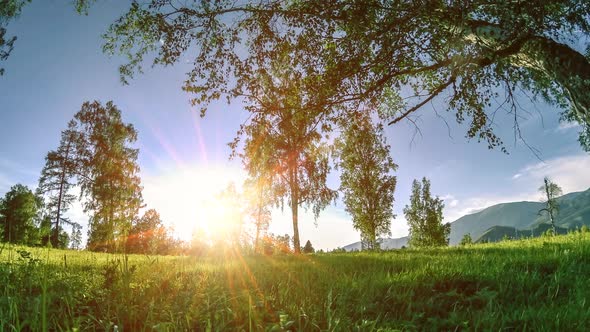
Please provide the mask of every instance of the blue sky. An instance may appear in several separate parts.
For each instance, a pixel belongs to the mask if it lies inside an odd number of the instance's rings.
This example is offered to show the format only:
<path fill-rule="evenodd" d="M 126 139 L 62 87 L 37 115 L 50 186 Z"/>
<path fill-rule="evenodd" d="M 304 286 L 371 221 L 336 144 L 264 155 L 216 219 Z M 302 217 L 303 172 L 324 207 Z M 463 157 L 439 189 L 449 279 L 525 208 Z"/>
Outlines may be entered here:
<path fill-rule="evenodd" d="M 57 147 L 61 131 L 86 100 L 113 101 L 122 111 L 124 120 L 133 124 L 139 132 L 140 164 L 146 204 L 159 210 L 165 222 L 174 224 L 180 236 L 187 237 L 193 225 L 206 217 L 202 212 L 209 196 L 222 189 L 229 180 L 241 181 L 240 161 L 228 161 L 229 143 L 246 115 L 239 103 L 214 105 L 204 119 L 199 118 L 196 110 L 190 107 L 189 96 L 180 89 L 189 66 L 186 62 L 168 68 L 146 68 L 144 75 L 138 75 L 126 87 L 120 83 L 117 68 L 124 60 L 103 54 L 101 35 L 125 9 L 125 1 L 103 1 L 92 7 L 88 16 L 77 16 L 69 1 L 34 1 L 23 9 L 22 15 L 8 26 L 9 34 L 18 36 L 14 51 L 8 60 L 1 64 L 7 70 L 0 80 L 0 196 L 13 185 L 20 182 L 35 188 L 47 152 Z M 414 137 L 414 127 L 408 122 L 385 128 L 393 159 L 399 166 L 394 208 L 398 218 L 392 221 L 392 235 L 396 237 L 406 235 L 407 229 L 402 210 L 408 201 L 412 179 L 426 176 L 431 180 L 433 193 L 445 198 L 445 221 L 452 221 L 463 215 L 497 203 L 516 200 L 539 200 L 537 190 L 544 176 L 550 176 L 567 192 L 584 190 L 590 187 L 590 157 L 577 145 L 577 127 L 558 124 L 558 110 L 542 103 L 532 103 L 524 96 L 518 100 L 524 110 L 520 123 L 523 134 L 529 144 L 539 150 L 540 160 L 519 140 L 514 140 L 512 116 L 499 114 L 496 118 L 496 133 L 504 139 L 509 155 L 497 150 L 488 150 L 486 145 L 465 139 L 466 127 L 455 123 L 453 114 L 447 113 L 439 100 L 417 113 L 421 134 Z M 315 226 L 312 215 L 304 213 L 300 222 L 302 243 L 309 238 L 316 248 L 332 248 L 358 241 L 359 234 L 353 229 L 342 202 L 325 210 Z M 289 210 L 273 212 L 272 232 L 291 234 Z M 69 212 L 72 217 L 84 224 L 88 221 L 78 205 Z M 330 185 L 338 185 L 334 174 Z"/>

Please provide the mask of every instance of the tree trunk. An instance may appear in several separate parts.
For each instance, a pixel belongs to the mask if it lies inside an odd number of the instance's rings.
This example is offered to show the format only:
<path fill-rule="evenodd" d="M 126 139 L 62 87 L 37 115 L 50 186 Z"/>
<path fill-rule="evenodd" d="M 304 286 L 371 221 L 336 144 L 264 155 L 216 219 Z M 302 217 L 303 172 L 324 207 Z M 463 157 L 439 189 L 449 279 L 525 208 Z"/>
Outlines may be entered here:
<path fill-rule="evenodd" d="M 257 253 L 259 252 L 259 243 L 260 229 L 262 225 L 262 187 L 259 183 L 259 191 L 258 212 L 258 218 L 256 226 L 256 232 L 254 244 L 254 252 Z"/>
<path fill-rule="evenodd" d="M 370 227 L 370 231 L 371 233 L 369 234 L 370 238 L 370 250 L 375 251 L 377 248 L 376 232 L 375 221 L 373 220 L 372 219 Z"/>
<path fill-rule="evenodd" d="M 546 177 L 544 180 L 546 196 L 547 196 L 547 210 L 549 214 L 553 235 L 557 235 L 554 221 L 553 210 L 552 198 L 549 191 L 549 185 L 550 187 L 549 181 Z"/>
<path fill-rule="evenodd" d="M 553 234 L 553 235 L 557 235 L 556 230 L 555 224 L 554 222 L 553 211 L 549 211 L 550 220 L 552 228 Z"/>
<path fill-rule="evenodd" d="M 63 199 L 63 195 L 64 183 L 66 176 L 66 165 L 69 155 L 70 146 L 71 142 L 69 139 L 68 141 L 64 158 L 62 161 L 62 171 L 60 177 L 60 184 L 58 196 L 58 200 L 56 217 L 55 228 L 53 235 L 54 236 L 50 236 L 50 241 L 53 247 L 56 248 L 59 246 L 59 226 L 61 215 L 61 210 Z"/>
<path fill-rule="evenodd" d="M 258 223 L 256 229 L 256 233 L 254 243 L 254 253 L 258 253 L 259 251 L 259 243 L 260 225 L 260 220 L 258 220 Z"/>
<path fill-rule="evenodd" d="M 300 248 L 300 243 L 298 227 L 298 204 L 294 201 L 292 201 L 292 207 L 291 205 L 292 211 L 293 226 L 294 232 L 293 238 L 294 252 L 295 254 L 299 254 L 301 253 Z"/>
<path fill-rule="evenodd" d="M 297 175 L 296 171 L 292 171 L 291 176 L 291 182 L 290 186 L 291 192 L 291 204 L 293 227 L 293 236 L 294 254 L 300 254 L 301 252 L 300 241 L 298 227 L 298 199 L 299 201 L 298 192 L 298 186 Z"/>

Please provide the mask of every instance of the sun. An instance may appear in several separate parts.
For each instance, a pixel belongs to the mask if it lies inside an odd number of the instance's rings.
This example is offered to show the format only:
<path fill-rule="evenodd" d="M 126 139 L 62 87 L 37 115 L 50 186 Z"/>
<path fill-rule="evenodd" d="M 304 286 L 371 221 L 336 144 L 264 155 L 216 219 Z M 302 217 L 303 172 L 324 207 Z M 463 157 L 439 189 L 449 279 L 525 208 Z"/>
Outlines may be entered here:
<path fill-rule="evenodd" d="M 194 232 L 206 237 L 206 241 L 212 241 L 223 236 L 232 230 L 233 225 L 232 221 L 235 217 L 235 207 L 231 202 L 218 195 L 232 183 L 239 187 L 243 182 L 244 178 L 243 171 L 237 168 L 221 167 L 195 167 L 188 169 L 175 169 L 162 174 L 145 176 L 143 194 L 146 208 L 154 208 L 159 212 L 164 223 L 173 227 L 175 235 L 182 240 L 191 241 Z"/>

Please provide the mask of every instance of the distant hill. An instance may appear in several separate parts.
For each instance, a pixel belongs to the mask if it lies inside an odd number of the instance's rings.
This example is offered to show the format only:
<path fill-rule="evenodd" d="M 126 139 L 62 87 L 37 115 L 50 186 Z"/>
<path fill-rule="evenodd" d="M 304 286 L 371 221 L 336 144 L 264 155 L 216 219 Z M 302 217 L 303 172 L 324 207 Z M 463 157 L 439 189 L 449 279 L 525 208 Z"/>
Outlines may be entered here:
<path fill-rule="evenodd" d="M 485 231 L 479 238 L 475 240 L 476 243 L 491 242 L 497 242 L 502 240 L 506 237 L 513 239 L 517 239 L 531 237 L 536 237 L 540 236 L 550 229 L 551 229 L 551 225 L 547 223 L 537 225 L 535 228 L 529 229 L 517 229 L 513 227 L 503 226 L 494 226 Z M 559 234 L 568 234 L 568 228 L 565 228 L 556 226 L 556 232 Z"/>
<path fill-rule="evenodd" d="M 540 202 L 513 202 L 494 205 L 476 213 L 464 216 L 451 223 L 450 245 L 457 245 L 465 234 L 469 233 L 473 239 L 479 239 L 487 232 L 490 239 L 495 239 L 495 234 L 502 234 L 499 239 L 505 234 L 514 235 L 517 231 L 531 234 L 532 229 L 534 234 L 537 227 L 546 227 L 550 220 L 546 214 L 541 215 L 537 214 L 545 205 Z M 574 229 L 583 225 L 590 225 L 590 189 L 582 192 L 569 193 L 558 198 L 560 209 L 556 217 L 556 226 L 565 229 Z"/>
<path fill-rule="evenodd" d="M 538 216 L 538 212 L 542 207 L 542 203 L 538 202 L 513 202 L 499 204 L 489 207 L 479 212 L 464 216 L 451 223 L 450 245 L 454 245 L 459 243 L 464 235 L 469 233 L 473 239 L 477 239 L 487 230 L 495 226 L 500 226 L 511 227 L 521 229 L 529 227 Z"/>
<path fill-rule="evenodd" d="M 381 239 L 381 249 L 387 250 L 392 249 L 399 249 L 403 246 L 407 247 L 408 243 L 408 237 L 402 237 L 400 238 L 394 238 L 396 239 L 389 238 Z M 349 251 L 356 251 L 354 250 L 361 251 L 361 243 L 360 241 L 348 245 L 343 247 L 344 250 Z"/>
<path fill-rule="evenodd" d="M 459 243 L 464 235 L 469 233 L 474 240 L 499 241 L 506 235 L 513 238 L 519 233 L 523 236 L 536 236 L 548 229 L 549 217 L 545 214 L 540 216 L 538 212 L 544 207 L 544 203 L 523 201 L 498 204 L 489 207 L 481 211 L 464 216 L 451 223 L 450 245 L 455 245 Z M 560 209 L 556 217 L 556 226 L 558 226 L 558 232 L 565 232 L 569 229 L 574 229 L 583 225 L 590 226 L 590 189 L 585 191 L 569 193 L 558 198 Z M 392 239 L 383 239 L 382 249 L 396 249 L 407 245 L 408 237 Z M 360 250 L 360 241 L 343 247 L 346 251 Z"/>

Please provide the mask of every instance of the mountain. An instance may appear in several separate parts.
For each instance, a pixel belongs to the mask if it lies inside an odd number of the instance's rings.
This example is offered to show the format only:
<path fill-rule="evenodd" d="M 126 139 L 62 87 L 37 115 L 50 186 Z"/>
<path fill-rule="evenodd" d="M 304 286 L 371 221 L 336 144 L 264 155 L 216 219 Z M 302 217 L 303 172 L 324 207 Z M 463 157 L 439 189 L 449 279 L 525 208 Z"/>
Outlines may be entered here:
<path fill-rule="evenodd" d="M 531 229 L 522 229 L 520 230 L 513 227 L 503 226 L 494 226 L 485 231 L 475 242 L 477 243 L 490 242 L 497 242 L 502 240 L 506 237 L 513 239 L 516 239 L 530 237 L 536 237 L 540 236 L 546 232 L 551 229 L 551 225 L 547 223 L 542 223 Z M 557 234 L 568 234 L 568 228 L 565 228 L 556 226 L 556 230 Z"/>
<path fill-rule="evenodd" d="M 399 249 L 403 247 L 407 247 L 408 243 L 408 237 L 403 237 L 399 238 L 394 239 L 390 238 L 381 239 L 381 244 L 380 248 L 385 250 L 392 249 Z M 361 243 L 360 241 L 348 245 L 343 247 L 344 250 L 349 251 L 361 251 Z"/>
<path fill-rule="evenodd" d="M 499 204 L 489 207 L 479 212 L 464 216 L 451 223 L 450 245 L 455 245 L 459 243 L 464 235 L 469 233 L 473 239 L 477 239 L 487 230 L 495 226 L 503 226 L 521 229 L 530 227 L 534 221 L 538 216 L 538 211 L 543 208 L 543 204 L 539 202 L 513 202 Z"/>
<path fill-rule="evenodd" d="M 502 234 L 499 239 L 505 234 L 514 237 L 517 231 L 524 233 L 534 233 L 537 228 L 549 223 L 549 217 L 545 214 L 539 215 L 539 211 L 545 206 L 540 202 L 514 202 L 494 205 L 476 213 L 464 216 L 451 223 L 450 245 L 457 245 L 465 234 L 469 233 L 473 239 L 478 239 L 488 232 L 489 239 L 496 239 L 495 234 Z M 590 225 L 590 189 L 582 192 L 570 193 L 557 198 L 560 210 L 556 216 L 556 226 L 566 229 L 574 229 L 583 225 Z"/>
<path fill-rule="evenodd" d="M 464 235 L 469 233 L 474 240 L 499 241 L 506 235 L 513 238 L 518 234 L 522 236 L 536 236 L 548 229 L 549 217 L 545 214 L 539 215 L 539 211 L 544 208 L 544 204 L 540 202 L 533 202 L 523 201 L 521 202 L 513 202 L 494 205 L 475 213 L 464 216 L 451 223 L 450 245 L 455 245 L 459 243 Z M 559 211 L 556 217 L 556 224 L 558 228 L 558 233 L 586 225 L 590 227 L 590 189 L 585 191 L 569 193 L 558 198 Z M 383 239 L 382 249 L 396 249 L 407 245 L 408 237 L 393 239 Z M 346 251 L 360 250 L 361 246 L 360 241 L 343 247 Z"/>

